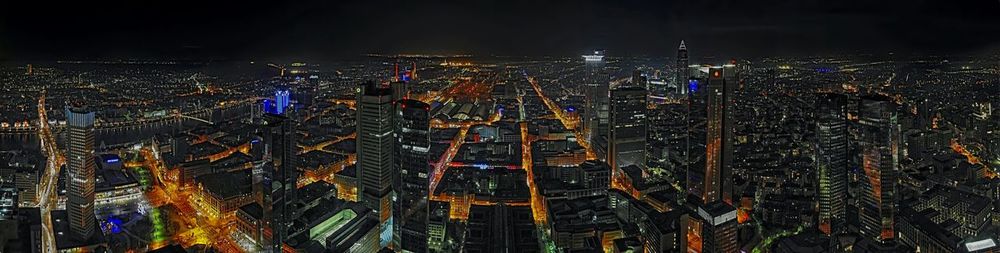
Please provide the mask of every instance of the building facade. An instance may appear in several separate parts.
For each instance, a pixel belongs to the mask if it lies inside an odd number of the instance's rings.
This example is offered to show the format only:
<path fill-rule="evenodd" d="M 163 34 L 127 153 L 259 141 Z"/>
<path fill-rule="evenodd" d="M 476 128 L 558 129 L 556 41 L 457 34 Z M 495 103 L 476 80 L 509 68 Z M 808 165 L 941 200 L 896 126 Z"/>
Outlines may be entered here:
<path fill-rule="evenodd" d="M 881 96 L 870 96 L 862 98 L 860 112 L 860 148 L 863 173 L 861 181 L 861 201 L 860 205 L 861 227 L 861 233 L 865 236 L 878 242 L 884 242 L 892 240 L 895 236 L 895 228 L 896 176 L 898 169 L 898 150 L 899 146 L 897 118 L 894 103 L 890 98 Z"/>
<path fill-rule="evenodd" d="M 392 202 L 395 194 L 393 187 L 394 169 L 393 158 L 395 143 L 393 134 L 395 127 L 393 114 L 395 113 L 394 99 L 391 88 L 377 86 L 374 82 L 368 82 L 359 86 L 357 90 L 357 126 L 357 173 L 360 183 L 358 187 L 360 201 L 368 208 L 372 210 L 379 223 L 380 245 L 385 247 L 393 240 L 394 234 L 393 206 Z"/>
<path fill-rule="evenodd" d="M 85 239 L 89 238 L 94 234 L 95 220 L 94 204 L 95 198 L 95 166 L 94 151 L 95 135 L 94 131 L 95 123 L 95 113 L 84 106 L 77 105 L 66 107 L 66 144 L 67 148 L 66 161 L 68 171 L 67 178 L 67 198 L 66 207 L 70 230 L 76 238 Z"/>
<path fill-rule="evenodd" d="M 401 230 L 400 244 L 403 250 L 414 252 L 427 252 L 427 203 L 430 179 L 429 175 L 430 165 L 429 161 L 430 137 L 429 105 L 417 100 L 404 99 L 398 102 L 397 126 L 396 131 L 397 145 L 396 164 L 398 172 L 396 182 L 397 189 L 400 189 L 399 200 L 395 202 L 399 211 L 395 213 L 397 221 L 405 221 L 405 227 L 414 229 L 402 229 L 402 226 L 397 226 L 397 230 Z M 403 217 L 402 213 L 411 214 Z M 400 224 L 404 222 L 396 222 Z"/>
<path fill-rule="evenodd" d="M 817 137 L 816 156 L 816 169 L 818 177 L 818 197 L 819 215 L 818 224 L 821 231 L 828 235 L 844 231 L 846 223 L 847 182 L 848 166 L 848 148 L 847 115 L 846 106 L 847 100 L 846 96 L 833 94 L 822 94 L 817 101 L 817 110 L 816 133 Z"/>
<path fill-rule="evenodd" d="M 645 89 L 638 87 L 617 88 L 611 92 L 611 111 L 609 137 L 608 163 L 616 173 L 620 173 L 621 168 L 631 165 L 635 165 L 641 168 L 646 168 L 646 161 L 647 105 L 646 101 L 647 93 Z"/>

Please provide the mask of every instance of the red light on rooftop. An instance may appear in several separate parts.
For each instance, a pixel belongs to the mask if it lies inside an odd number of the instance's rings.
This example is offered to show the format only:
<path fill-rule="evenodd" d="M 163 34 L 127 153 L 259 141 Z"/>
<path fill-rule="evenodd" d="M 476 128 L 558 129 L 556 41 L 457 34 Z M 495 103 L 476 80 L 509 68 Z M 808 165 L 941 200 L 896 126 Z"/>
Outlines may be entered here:
<path fill-rule="evenodd" d="M 719 77 L 720 76 L 720 72 L 716 71 L 712 74 L 716 77 Z"/>

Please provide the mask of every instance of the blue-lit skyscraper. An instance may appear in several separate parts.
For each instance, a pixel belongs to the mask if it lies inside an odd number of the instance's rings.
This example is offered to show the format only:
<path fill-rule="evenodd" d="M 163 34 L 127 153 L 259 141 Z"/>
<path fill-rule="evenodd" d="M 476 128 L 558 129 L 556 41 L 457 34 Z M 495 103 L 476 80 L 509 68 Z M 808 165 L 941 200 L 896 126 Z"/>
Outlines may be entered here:
<path fill-rule="evenodd" d="M 276 114 L 283 114 L 290 104 L 290 90 L 286 87 L 279 87 L 275 92 L 275 101 L 274 105 L 275 107 L 273 113 Z"/>

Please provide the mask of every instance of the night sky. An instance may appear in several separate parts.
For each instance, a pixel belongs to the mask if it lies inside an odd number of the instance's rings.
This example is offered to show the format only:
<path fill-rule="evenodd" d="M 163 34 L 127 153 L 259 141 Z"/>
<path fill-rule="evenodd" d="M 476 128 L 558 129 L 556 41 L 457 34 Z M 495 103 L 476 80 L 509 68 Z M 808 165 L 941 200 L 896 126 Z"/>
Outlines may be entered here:
<path fill-rule="evenodd" d="M 839 53 L 864 53 L 975 54 L 1000 50 L 1000 0 L 814 0 L 636 1 L 467 1 L 252 1 L 131 1 L 95 3 L 80 1 L 65 3 L 20 0 L 5 2 L 0 13 L 0 60 L 126 58 L 217 59 L 287 59 L 326 60 L 369 53 L 424 53 L 492 55 L 571 56 L 596 48 L 606 49 L 610 55 L 672 56 L 680 39 L 686 40 L 693 56 L 742 57 L 776 55 L 806 56 Z"/>

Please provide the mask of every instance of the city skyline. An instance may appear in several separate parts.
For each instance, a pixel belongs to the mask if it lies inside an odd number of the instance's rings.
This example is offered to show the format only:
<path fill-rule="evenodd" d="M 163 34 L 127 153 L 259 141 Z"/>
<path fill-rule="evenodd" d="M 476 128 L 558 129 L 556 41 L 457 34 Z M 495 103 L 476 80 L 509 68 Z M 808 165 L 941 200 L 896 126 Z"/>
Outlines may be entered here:
<path fill-rule="evenodd" d="M 422 253 L 427 252 L 516 253 L 644 252 L 743 253 L 1000 252 L 1000 25 L 1000 0 L 923 1 L 606 1 L 363 1 L 319 2 L 308 0 L 294 3 L 74 3 L 46 5 L 20 1 L 0 23 L 0 157 L 0 252 L 61 253 L 295 252 Z"/>

